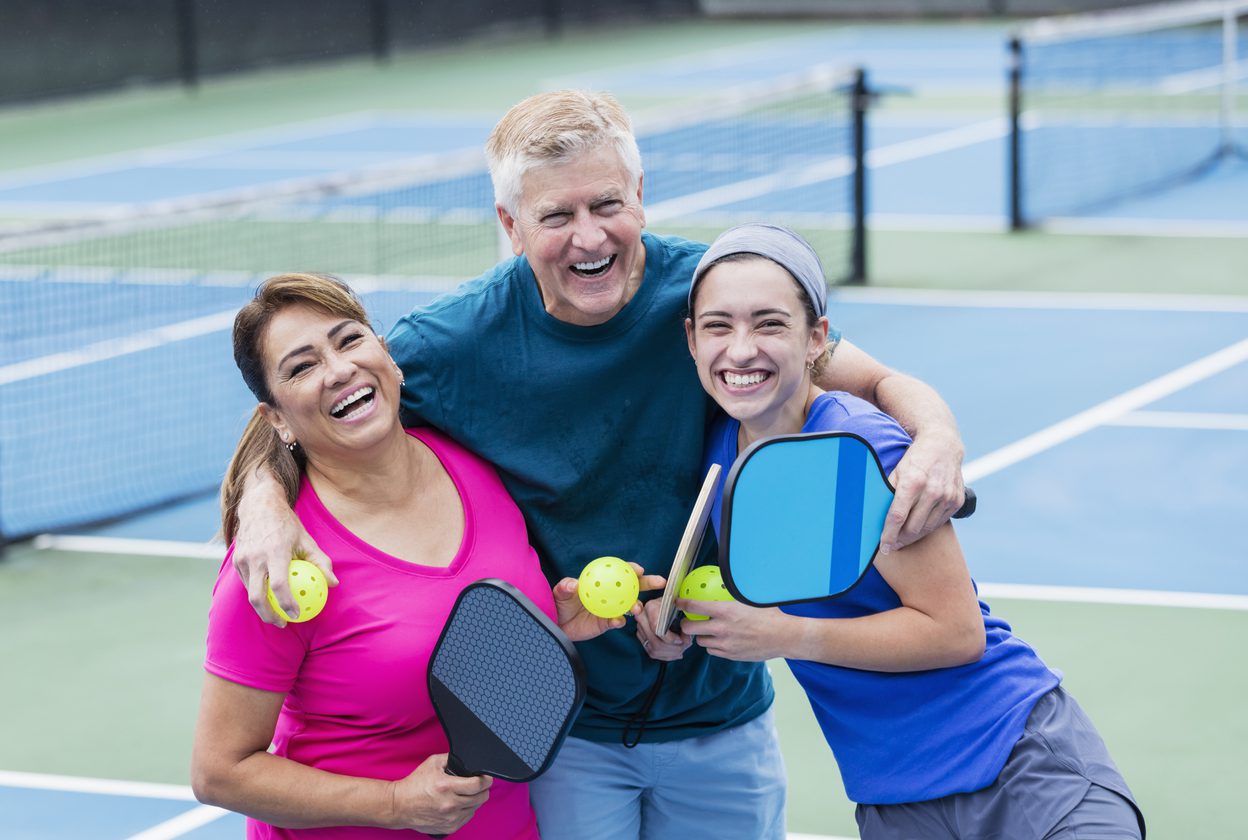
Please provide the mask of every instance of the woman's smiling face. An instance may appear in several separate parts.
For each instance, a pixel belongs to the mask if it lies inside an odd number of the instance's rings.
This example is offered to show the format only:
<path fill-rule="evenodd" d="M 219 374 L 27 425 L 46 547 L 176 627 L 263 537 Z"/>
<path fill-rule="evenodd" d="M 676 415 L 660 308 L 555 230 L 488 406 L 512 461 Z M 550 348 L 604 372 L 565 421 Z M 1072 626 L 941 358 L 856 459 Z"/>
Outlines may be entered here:
<path fill-rule="evenodd" d="M 810 390 L 809 366 L 823 352 L 827 334 L 827 318 L 821 318 L 813 325 L 808 323 L 806 309 L 796 282 L 783 267 L 763 257 L 748 257 L 716 263 L 701 278 L 696 289 L 690 319 L 685 322 L 688 341 L 703 387 L 729 415 L 741 421 L 751 437 L 800 431 Z"/>
<path fill-rule="evenodd" d="M 263 343 L 266 377 L 276 404 L 267 407 L 267 415 L 284 439 L 298 441 L 310 459 L 340 451 L 364 449 L 378 442 L 398 426 L 400 374 L 382 342 L 366 324 L 296 304 L 275 313 L 266 330 Z"/>

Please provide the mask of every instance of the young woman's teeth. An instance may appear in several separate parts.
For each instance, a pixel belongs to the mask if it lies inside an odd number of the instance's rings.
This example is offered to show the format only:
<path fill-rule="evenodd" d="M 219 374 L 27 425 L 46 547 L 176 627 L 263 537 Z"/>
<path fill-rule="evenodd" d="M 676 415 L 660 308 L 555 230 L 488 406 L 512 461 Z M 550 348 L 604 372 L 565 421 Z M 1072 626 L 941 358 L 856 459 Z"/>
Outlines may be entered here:
<path fill-rule="evenodd" d="M 335 417 L 341 419 L 346 417 L 349 409 L 353 406 L 357 408 L 363 408 L 368 402 L 361 402 L 367 398 L 371 398 L 374 392 L 374 388 L 366 386 L 357 390 L 333 406 L 330 413 Z M 356 403 L 362 403 L 356 407 Z"/>
<path fill-rule="evenodd" d="M 578 263 L 573 264 L 572 268 L 580 274 L 595 275 L 604 272 L 611 264 L 613 257 L 608 257 L 598 261 Z"/>
<path fill-rule="evenodd" d="M 766 373 L 758 372 L 742 375 L 729 372 L 724 372 L 724 381 L 730 386 L 737 387 L 743 387 L 758 384 L 768 378 Z"/>

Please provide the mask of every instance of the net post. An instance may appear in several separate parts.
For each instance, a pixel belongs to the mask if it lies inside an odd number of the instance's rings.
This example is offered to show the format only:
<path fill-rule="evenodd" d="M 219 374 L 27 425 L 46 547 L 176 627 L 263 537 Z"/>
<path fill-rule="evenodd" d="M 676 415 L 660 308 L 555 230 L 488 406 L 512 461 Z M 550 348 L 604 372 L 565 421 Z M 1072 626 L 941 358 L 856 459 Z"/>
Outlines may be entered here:
<path fill-rule="evenodd" d="M 852 137 L 854 164 L 852 183 L 852 206 L 853 224 L 851 262 L 851 275 L 844 281 L 848 284 L 864 285 L 867 281 L 866 196 L 866 115 L 870 105 L 870 91 L 867 84 L 865 68 L 855 68 L 852 92 Z"/>
<path fill-rule="evenodd" d="M 1008 152 L 1009 166 L 1009 209 L 1011 230 L 1020 231 L 1026 227 L 1023 211 L 1022 189 L 1022 107 L 1022 69 L 1023 59 L 1021 38 L 1014 36 L 1009 41 L 1009 144 Z"/>
<path fill-rule="evenodd" d="M 371 49 L 374 60 L 378 63 L 387 63 L 390 58 L 391 49 L 390 26 L 390 5 L 389 0 L 371 0 L 369 15 L 369 20 L 371 43 Z"/>
<path fill-rule="evenodd" d="M 197 88 L 199 71 L 198 50 L 198 36 L 195 9 L 195 0 L 176 0 L 175 9 L 178 56 L 180 77 L 185 87 L 192 89 Z"/>
<path fill-rule="evenodd" d="M 1233 4 L 1227 2 L 1223 9 L 1222 32 L 1222 90 L 1220 119 L 1222 138 L 1222 156 L 1234 156 L 1236 148 L 1234 128 L 1235 116 L 1235 104 L 1238 50 L 1237 41 L 1237 14 Z"/>

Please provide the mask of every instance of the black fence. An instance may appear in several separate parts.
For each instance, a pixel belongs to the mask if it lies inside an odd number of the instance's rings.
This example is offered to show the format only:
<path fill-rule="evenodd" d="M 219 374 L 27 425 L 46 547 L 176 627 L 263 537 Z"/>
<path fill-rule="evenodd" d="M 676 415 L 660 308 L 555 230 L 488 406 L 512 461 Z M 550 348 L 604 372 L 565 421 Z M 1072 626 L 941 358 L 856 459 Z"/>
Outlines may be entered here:
<path fill-rule="evenodd" d="M 353 56 L 373 56 L 383 61 L 394 51 L 427 47 L 466 39 L 534 35 L 556 35 L 568 28 L 617 21 L 644 21 L 696 15 L 697 0 L 446 0 L 434 3 L 423 0 L 8 0 L 0 3 L 0 102 L 36 99 L 141 84 L 179 81 L 192 86 L 202 77 L 262 67 Z"/>

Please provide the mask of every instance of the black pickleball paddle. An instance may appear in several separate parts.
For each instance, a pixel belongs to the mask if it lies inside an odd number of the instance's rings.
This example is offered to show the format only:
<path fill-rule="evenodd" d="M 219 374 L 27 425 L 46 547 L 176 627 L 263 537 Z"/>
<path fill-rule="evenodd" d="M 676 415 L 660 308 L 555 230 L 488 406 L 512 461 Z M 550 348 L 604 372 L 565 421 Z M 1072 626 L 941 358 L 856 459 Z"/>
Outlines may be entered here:
<path fill-rule="evenodd" d="M 428 668 L 428 686 L 432 702 L 449 742 L 448 772 L 459 776 L 486 775 L 515 782 L 527 782 L 545 771 L 568 733 L 585 697 L 584 667 L 575 648 L 559 628 L 513 585 L 497 579 L 484 579 L 467 586 L 459 596 L 445 624 Z"/>

